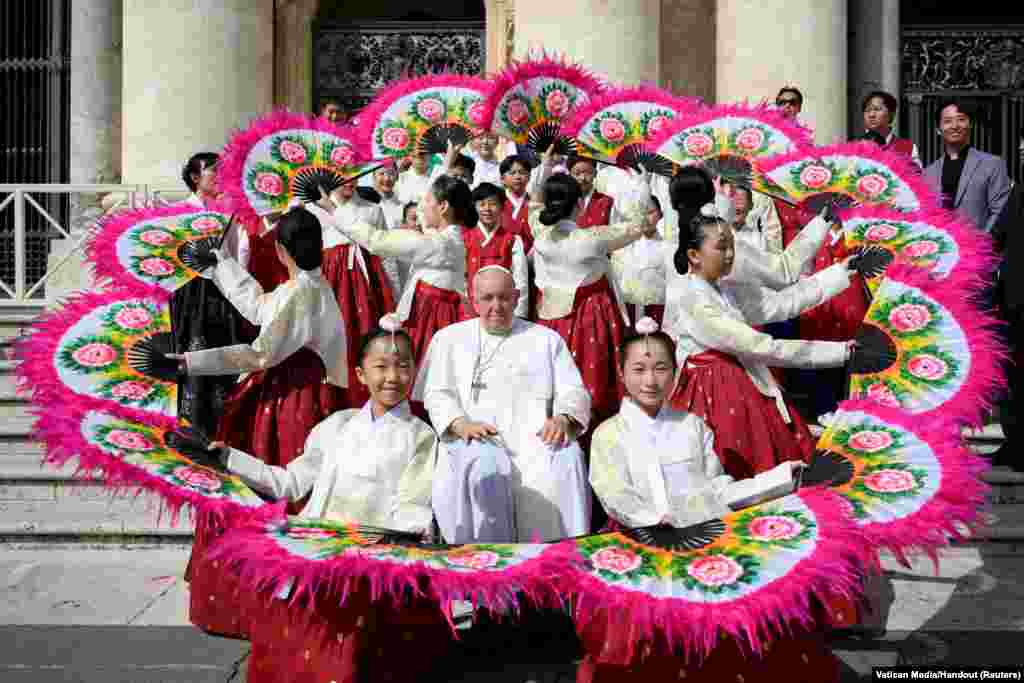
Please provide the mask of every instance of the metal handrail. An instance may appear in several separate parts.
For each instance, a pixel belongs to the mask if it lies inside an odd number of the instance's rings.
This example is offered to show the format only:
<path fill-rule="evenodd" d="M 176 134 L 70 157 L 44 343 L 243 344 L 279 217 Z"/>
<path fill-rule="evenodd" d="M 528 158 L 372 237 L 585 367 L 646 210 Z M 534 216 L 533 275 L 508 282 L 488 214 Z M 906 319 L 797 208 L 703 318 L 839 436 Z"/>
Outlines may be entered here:
<path fill-rule="evenodd" d="M 8 183 L 0 185 L 0 213 L 11 207 L 14 215 L 13 240 L 14 284 L 0 280 L 0 309 L 30 306 L 42 307 L 70 293 L 44 290 L 44 298 L 32 298 L 51 277 L 63 267 L 82 248 L 89 237 L 91 229 L 78 236 L 72 248 L 34 283 L 27 282 L 26 236 L 26 206 L 39 214 L 62 238 L 69 239 L 75 238 L 73 230 L 58 221 L 38 202 L 33 198 L 32 194 L 60 194 L 91 195 L 124 194 L 110 210 L 115 210 L 126 205 L 132 208 L 170 203 L 160 199 L 162 195 L 169 194 L 180 195 L 188 193 L 179 186 L 171 186 L 140 184 L 54 184 Z M 0 259 L 5 256 L 0 251 Z"/>

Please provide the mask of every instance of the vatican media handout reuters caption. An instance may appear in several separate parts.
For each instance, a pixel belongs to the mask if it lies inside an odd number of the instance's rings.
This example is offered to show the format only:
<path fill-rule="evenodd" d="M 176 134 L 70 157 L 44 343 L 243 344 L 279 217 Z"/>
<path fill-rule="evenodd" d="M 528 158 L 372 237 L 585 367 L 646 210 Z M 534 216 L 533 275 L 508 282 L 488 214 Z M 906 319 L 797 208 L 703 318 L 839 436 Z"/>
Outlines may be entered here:
<path fill-rule="evenodd" d="M 873 668 L 873 681 L 922 680 L 979 681 L 994 680 L 1012 680 L 1019 681 L 1024 680 L 1024 667 L 917 667 L 902 666 L 898 667 L 883 667 Z"/>

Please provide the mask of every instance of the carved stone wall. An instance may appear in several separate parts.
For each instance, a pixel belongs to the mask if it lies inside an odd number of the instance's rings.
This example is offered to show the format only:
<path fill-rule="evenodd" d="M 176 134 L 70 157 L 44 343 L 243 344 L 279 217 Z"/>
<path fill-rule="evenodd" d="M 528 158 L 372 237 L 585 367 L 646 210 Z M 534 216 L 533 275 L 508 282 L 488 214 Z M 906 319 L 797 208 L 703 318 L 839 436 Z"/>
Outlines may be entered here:
<path fill-rule="evenodd" d="M 313 75 L 315 104 L 329 96 L 341 99 L 350 110 L 362 108 L 379 89 L 401 78 L 442 72 L 475 75 L 483 73 L 485 65 L 485 43 L 484 26 L 477 22 L 367 22 L 318 26 L 313 45 Z"/>
<path fill-rule="evenodd" d="M 903 33 L 902 81 L 904 90 L 914 92 L 1024 89 L 1024 26 L 996 28 L 980 27 L 962 28 L 948 27 L 905 29 Z"/>

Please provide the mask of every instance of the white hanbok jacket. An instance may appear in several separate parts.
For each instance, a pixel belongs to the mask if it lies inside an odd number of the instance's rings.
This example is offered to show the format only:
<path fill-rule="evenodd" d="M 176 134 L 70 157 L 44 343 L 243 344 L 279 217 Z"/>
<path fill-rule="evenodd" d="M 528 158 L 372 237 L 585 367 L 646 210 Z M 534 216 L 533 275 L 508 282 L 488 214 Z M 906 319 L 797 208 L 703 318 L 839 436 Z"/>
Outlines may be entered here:
<path fill-rule="evenodd" d="M 768 367 L 821 368 L 841 366 L 849 358 L 846 342 L 779 340 L 756 330 L 750 326 L 788 320 L 838 294 L 850 285 L 850 272 L 840 262 L 779 292 L 775 292 L 749 283 L 722 279 L 716 287 L 694 273 L 682 277 L 681 296 L 665 315 L 665 331 L 676 341 L 678 367 L 683 368 L 688 357 L 710 349 L 733 355 L 740 361 L 757 389 L 764 395 L 774 399 L 784 419 L 789 423 L 790 417 L 781 393 Z"/>
<path fill-rule="evenodd" d="M 250 344 L 240 344 L 184 353 L 189 374 L 198 375 L 238 374 L 265 370 L 274 367 L 302 348 L 309 348 L 319 356 L 325 365 L 327 380 L 339 387 L 348 387 L 347 342 L 339 308 L 334 294 L 321 275 L 320 270 L 302 271 L 294 278 L 265 294 L 259 283 L 232 258 L 221 258 L 213 272 L 213 282 L 244 318 L 260 328 L 260 335 Z"/>
<path fill-rule="evenodd" d="M 373 418 L 369 401 L 363 408 L 339 411 L 318 424 L 307 438 L 303 453 L 285 467 L 271 466 L 237 449 L 230 449 L 228 467 L 259 491 L 271 496 L 296 501 L 311 492 L 310 498 L 300 516 L 359 523 L 406 531 L 428 530 L 433 516 L 430 497 L 439 444 L 435 433 L 426 423 L 412 415 L 407 402 L 403 402 L 382 416 Z"/>
<path fill-rule="evenodd" d="M 628 397 L 623 400 L 620 412 L 602 423 L 595 431 L 591 444 L 590 484 L 611 517 L 630 527 L 655 525 L 665 519 L 673 526 L 683 527 L 726 514 L 738 503 L 779 487 L 780 482 L 792 481 L 791 463 L 785 463 L 751 479 L 737 481 L 726 474 L 714 449 L 714 434 L 700 417 L 664 406 L 653 419 Z"/>
<path fill-rule="evenodd" d="M 387 230 L 381 226 L 363 222 L 348 224 L 337 223 L 337 227 L 347 236 L 373 254 L 385 258 L 392 258 L 411 263 L 411 270 L 397 305 L 396 314 L 402 322 L 406 321 L 411 311 L 416 285 L 421 280 L 430 285 L 466 296 L 465 247 L 462 235 L 463 226 L 453 224 L 442 230 L 425 229 L 422 233 L 410 230 Z"/>

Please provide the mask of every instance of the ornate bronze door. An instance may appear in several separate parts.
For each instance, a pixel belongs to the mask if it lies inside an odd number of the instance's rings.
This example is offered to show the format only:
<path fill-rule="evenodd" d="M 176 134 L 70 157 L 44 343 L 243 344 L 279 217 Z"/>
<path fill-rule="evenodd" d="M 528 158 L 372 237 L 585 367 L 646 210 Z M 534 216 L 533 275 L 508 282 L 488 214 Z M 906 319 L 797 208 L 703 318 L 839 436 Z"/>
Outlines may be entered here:
<path fill-rule="evenodd" d="M 483 74 L 485 66 L 485 30 L 483 22 L 446 21 L 442 22 L 400 22 L 318 23 L 314 26 L 313 57 L 313 98 L 317 108 L 324 99 L 331 97 L 341 100 L 351 112 L 362 108 L 379 89 L 400 78 L 445 72 L 472 75 Z"/>

